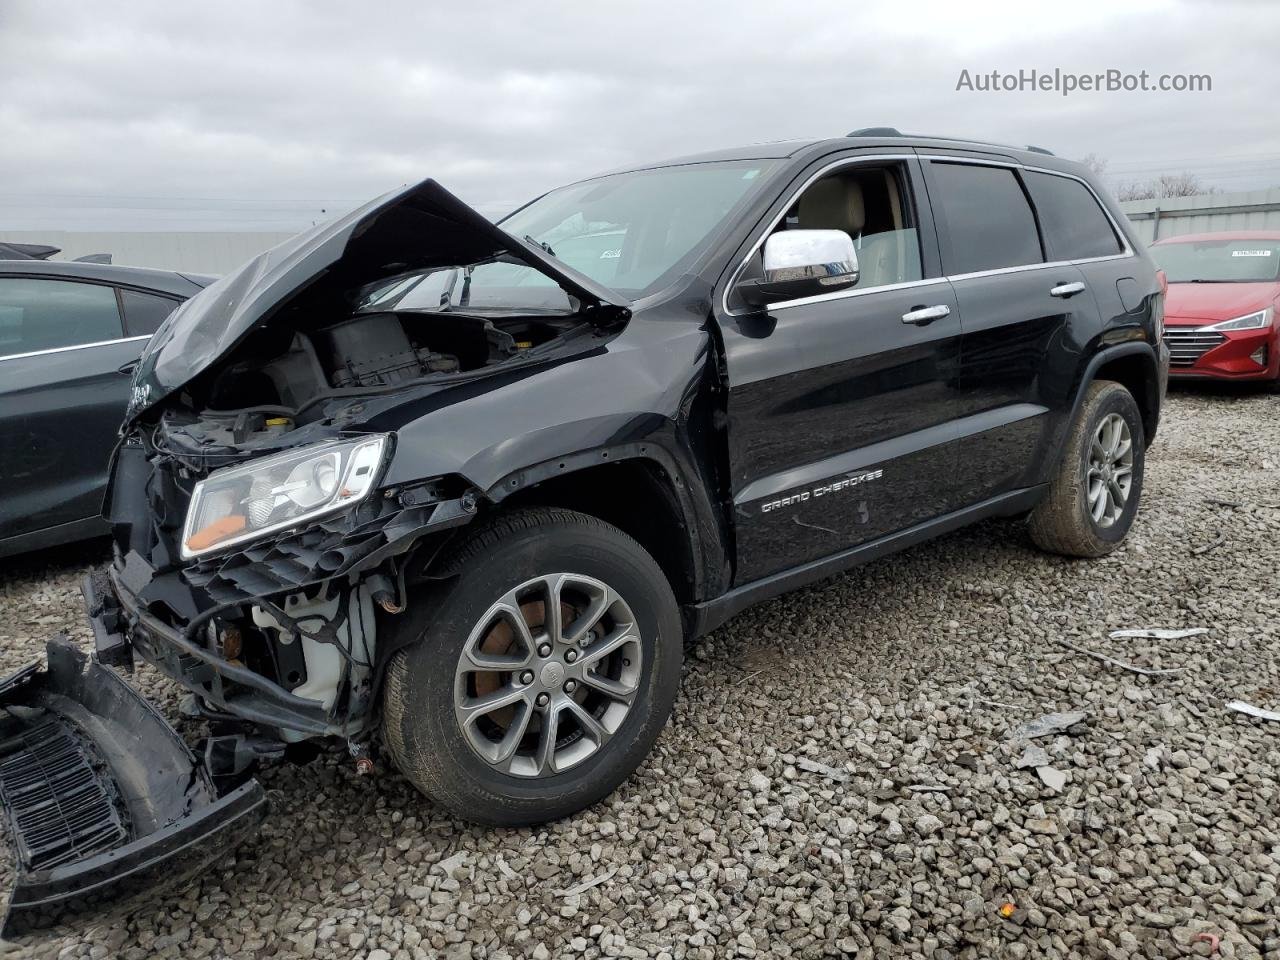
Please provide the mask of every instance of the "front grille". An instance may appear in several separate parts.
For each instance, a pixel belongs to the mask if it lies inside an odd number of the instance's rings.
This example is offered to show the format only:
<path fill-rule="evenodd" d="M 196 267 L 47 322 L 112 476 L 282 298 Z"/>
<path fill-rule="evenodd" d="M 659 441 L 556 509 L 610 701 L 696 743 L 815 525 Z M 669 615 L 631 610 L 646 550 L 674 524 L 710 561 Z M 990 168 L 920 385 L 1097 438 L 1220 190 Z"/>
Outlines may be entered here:
<path fill-rule="evenodd" d="M 1170 352 L 1170 366 L 1175 367 L 1189 367 L 1195 364 L 1205 353 L 1223 343 L 1227 339 L 1222 333 L 1192 328 L 1165 328 L 1163 339 Z"/>
<path fill-rule="evenodd" d="M 83 747 L 60 720 L 51 719 L 3 743 L 4 758 L 0 765 L 0 801 L 6 810 L 19 860 L 27 870 L 46 870 L 110 850 L 127 839 L 127 831 L 103 783 Z"/>

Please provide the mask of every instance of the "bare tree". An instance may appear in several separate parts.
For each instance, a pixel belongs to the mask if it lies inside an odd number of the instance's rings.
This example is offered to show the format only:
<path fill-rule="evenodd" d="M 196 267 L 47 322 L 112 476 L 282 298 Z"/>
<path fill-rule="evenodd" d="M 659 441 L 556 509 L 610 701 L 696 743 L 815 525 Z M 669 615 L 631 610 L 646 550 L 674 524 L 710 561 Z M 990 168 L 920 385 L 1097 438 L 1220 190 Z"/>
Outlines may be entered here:
<path fill-rule="evenodd" d="M 1094 153 L 1089 153 L 1080 159 L 1080 163 L 1092 174 L 1097 177 L 1101 177 L 1105 173 L 1108 163 L 1107 159 L 1101 157 Z"/>
<path fill-rule="evenodd" d="M 1116 192 L 1117 199 L 1122 200 L 1160 199 L 1211 194 L 1217 192 L 1217 188 L 1204 185 L 1197 174 L 1189 172 L 1164 174 L 1144 182 L 1132 182 L 1118 185 Z"/>

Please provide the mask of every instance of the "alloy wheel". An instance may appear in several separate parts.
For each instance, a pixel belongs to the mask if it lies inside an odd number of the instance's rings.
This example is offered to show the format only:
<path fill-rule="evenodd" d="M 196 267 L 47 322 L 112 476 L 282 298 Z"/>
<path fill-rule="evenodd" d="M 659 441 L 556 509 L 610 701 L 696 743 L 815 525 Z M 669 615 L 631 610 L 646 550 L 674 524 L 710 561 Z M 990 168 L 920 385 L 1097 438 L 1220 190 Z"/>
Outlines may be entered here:
<path fill-rule="evenodd" d="M 472 750 L 494 769 L 513 776 L 536 778 L 557 775 L 593 755 L 605 745 L 625 720 L 641 687 L 643 647 L 635 617 L 624 599 L 604 582 L 578 573 L 554 573 L 528 581 L 506 593 L 490 607 L 468 636 L 455 671 L 454 716 Z"/>
<path fill-rule="evenodd" d="M 1099 528 L 1108 528 L 1115 524 L 1125 510 L 1132 487 L 1134 454 L 1131 431 L 1125 419 L 1119 413 L 1109 413 L 1099 423 L 1090 444 L 1085 482 L 1089 512 Z"/>

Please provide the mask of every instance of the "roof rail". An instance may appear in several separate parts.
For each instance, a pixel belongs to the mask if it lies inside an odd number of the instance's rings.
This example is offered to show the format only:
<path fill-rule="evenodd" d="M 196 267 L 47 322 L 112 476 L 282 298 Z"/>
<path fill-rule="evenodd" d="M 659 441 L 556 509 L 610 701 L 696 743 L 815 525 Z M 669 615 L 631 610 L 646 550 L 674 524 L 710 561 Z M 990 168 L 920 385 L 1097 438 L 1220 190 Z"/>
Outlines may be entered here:
<path fill-rule="evenodd" d="M 882 127 L 868 127 L 856 129 L 845 135 L 848 137 L 896 137 L 917 136 L 905 134 L 895 128 L 884 126 Z M 953 137 L 926 135 L 917 135 L 922 139 L 949 141 L 960 143 L 970 143 L 1009 148 L 1013 145 L 1001 144 L 987 141 L 969 140 Z M 1028 151 L 1050 156 L 1054 156 L 1053 152 L 1045 148 L 1033 145 L 1028 145 L 1024 148 Z"/>

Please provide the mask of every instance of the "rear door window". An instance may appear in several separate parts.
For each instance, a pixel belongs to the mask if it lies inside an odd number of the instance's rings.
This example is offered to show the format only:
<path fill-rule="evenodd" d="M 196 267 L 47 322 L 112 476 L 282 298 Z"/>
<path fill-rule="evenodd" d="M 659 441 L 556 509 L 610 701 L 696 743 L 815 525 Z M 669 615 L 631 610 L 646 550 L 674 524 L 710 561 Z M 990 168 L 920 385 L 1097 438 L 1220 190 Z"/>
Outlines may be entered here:
<path fill-rule="evenodd" d="M 1049 260 L 1073 260 L 1114 255 L 1122 252 L 1122 247 L 1110 222 L 1094 194 L 1080 181 L 1056 175 L 1029 171 L 1024 173 L 1025 181 L 1039 216 Z"/>
<path fill-rule="evenodd" d="M 932 161 L 931 201 L 936 211 L 941 212 L 949 239 L 946 272 L 952 276 L 1044 262 L 1034 216 L 1014 170 L 1004 167 Z"/>
<path fill-rule="evenodd" d="M 121 288 L 120 293 L 124 313 L 126 334 L 131 337 L 149 335 L 153 334 L 159 326 L 178 305 L 180 301 L 166 297 Z"/>
<path fill-rule="evenodd" d="M 43 278 L 0 277 L 0 357 L 121 339 L 122 327 L 115 289 L 107 285 Z"/>

